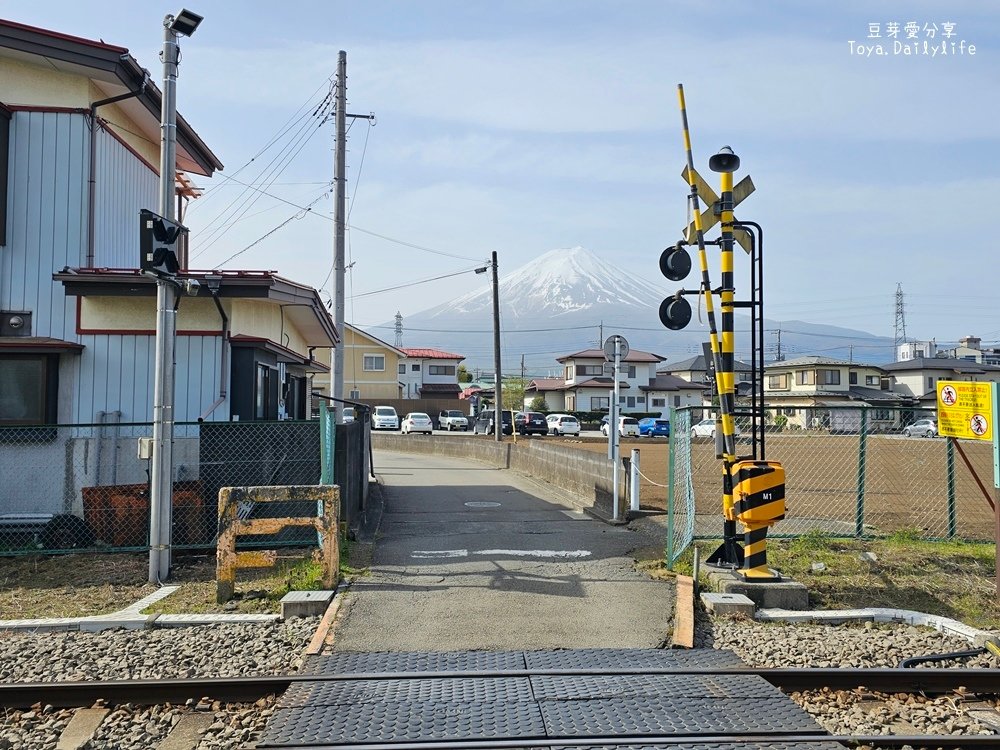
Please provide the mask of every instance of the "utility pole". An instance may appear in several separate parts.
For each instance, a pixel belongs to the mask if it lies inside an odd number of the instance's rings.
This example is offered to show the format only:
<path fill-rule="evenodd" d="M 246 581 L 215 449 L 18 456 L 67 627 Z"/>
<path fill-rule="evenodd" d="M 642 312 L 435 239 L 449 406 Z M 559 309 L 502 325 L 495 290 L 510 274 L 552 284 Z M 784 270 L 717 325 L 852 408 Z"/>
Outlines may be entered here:
<path fill-rule="evenodd" d="M 347 65 L 347 52 L 342 50 L 338 54 L 338 64 L 336 78 L 335 116 L 336 130 L 335 165 L 335 242 L 334 265 L 334 296 L 335 327 L 340 338 L 339 347 L 333 350 L 332 396 L 337 400 L 335 409 L 337 424 L 343 424 L 343 408 L 340 402 L 344 397 L 345 321 L 345 237 L 346 215 L 346 119 L 367 119 L 374 122 L 374 114 L 364 115 L 348 114 L 346 110 Z"/>
<path fill-rule="evenodd" d="M 502 442 L 502 390 L 499 305 L 498 288 L 498 275 L 497 252 L 493 251 L 491 255 L 492 277 L 494 344 L 494 362 L 496 375 L 495 390 L 495 441 Z"/>
<path fill-rule="evenodd" d="M 157 583 L 169 577 L 172 512 L 172 482 L 173 474 L 172 451 L 174 419 L 176 309 L 177 305 L 177 288 L 174 279 L 157 278 L 156 327 L 154 371 L 153 438 L 150 484 L 150 549 L 148 571 L 149 583 Z M 161 120 L 159 200 L 158 213 L 170 224 L 175 220 L 176 148 L 176 82 L 179 59 L 178 35 L 190 36 L 202 21 L 202 17 L 184 9 L 177 17 L 169 13 L 163 20 L 164 34 L 162 55 L 163 71 L 163 88 L 161 102 Z"/>
<path fill-rule="evenodd" d="M 520 366 L 520 377 L 523 383 L 525 376 L 525 356 L 522 352 Z"/>
<path fill-rule="evenodd" d="M 620 482 L 620 448 L 618 423 L 619 418 L 621 348 L 621 337 L 616 335 L 614 339 L 614 365 L 613 408 L 609 410 L 609 434 L 612 464 L 613 468 L 612 475 L 612 520 L 619 521 L 619 503 L 618 494 Z"/>

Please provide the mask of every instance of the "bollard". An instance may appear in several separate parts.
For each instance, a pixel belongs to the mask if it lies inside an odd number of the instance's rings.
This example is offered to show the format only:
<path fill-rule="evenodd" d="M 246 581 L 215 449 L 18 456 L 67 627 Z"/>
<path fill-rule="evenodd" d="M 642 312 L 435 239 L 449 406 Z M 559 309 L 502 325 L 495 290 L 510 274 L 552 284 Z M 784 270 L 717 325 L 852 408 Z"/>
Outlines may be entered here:
<path fill-rule="evenodd" d="M 632 449 L 631 454 L 630 494 L 630 511 L 637 512 L 640 508 L 640 477 L 639 473 L 640 469 L 640 453 L 639 449 Z"/>

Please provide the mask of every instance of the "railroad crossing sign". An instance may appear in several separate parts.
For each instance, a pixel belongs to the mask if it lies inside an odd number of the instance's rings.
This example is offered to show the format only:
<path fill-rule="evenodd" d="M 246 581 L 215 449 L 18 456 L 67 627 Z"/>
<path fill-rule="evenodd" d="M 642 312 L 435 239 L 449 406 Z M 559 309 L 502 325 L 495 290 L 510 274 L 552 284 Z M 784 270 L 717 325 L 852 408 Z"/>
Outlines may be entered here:
<path fill-rule="evenodd" d="M 993 383 L 984 383 L 949 381 L 939 381 L 937 386 L 938 416 L 938 434 L 945 436 L 978 440 L 993 440 L 994 430 L 992 408 L 992 393 Z"/>
<path fill-rule="evenodd" d="M 695 170 L 695 179 L 699 199 L 712 210 L 707 210 L 702 213 L 702 225 L 703 233 L 720 221 L 721 213 L 720 199 L 703 178 Z M 746 176 L 733 187 L 733 203 L 734 207 L 738 205 L 756 189 L 750 177 Z M 749 255 L 752 246 L 750 236 L 745 230 L 734 228 L 733 233 L 734 238 Z M 687 228 L 685 235 L 687 244 L 695 244 L 697 240 L 695 227 L 693 221 Z M 687 184 L 687 167 L 681 173 L 682 178 Z"/>

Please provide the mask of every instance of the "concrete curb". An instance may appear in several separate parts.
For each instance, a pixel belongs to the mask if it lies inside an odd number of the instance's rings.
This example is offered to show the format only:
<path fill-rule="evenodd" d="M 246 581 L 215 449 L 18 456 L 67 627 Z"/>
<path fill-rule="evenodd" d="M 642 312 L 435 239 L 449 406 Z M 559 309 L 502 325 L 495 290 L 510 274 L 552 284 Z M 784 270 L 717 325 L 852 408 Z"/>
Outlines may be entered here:
<path fill-rule="evenodd" d="M 995 633 L 975 628 L 950 618 L 908 610 L 888 608 L 865 608 L 859 609 L 797 611 L 778 609 L 759 609 L 756 614 L 756 619 L 763 621 L 781 621 L 795 623 L 813 623 L 836 624 L 851 621 L 864 621 L 890 623 L 902 623 L 917 626 L 931 627 L 941 632 L 961 638 L 980 647 L 986 642 L 1000 642 L 1000 637 Z"/>
<path fill-rule="evenodd" d="M 279 621 L 281 616 L 274 614 L 161 614 L 143 615 L 141 611 L 177 591 L 181 586 L 162 586 L 156 591 L 123 609 L 109 614 L 85 617 L 49 618 L 40 618 L 0 621 L 0 631 L 33 633 L 66 631 L 95 632 L 115 628 L 135 630 L 157 627 L 179 627 L 233 623 L 261 623 Z"/>

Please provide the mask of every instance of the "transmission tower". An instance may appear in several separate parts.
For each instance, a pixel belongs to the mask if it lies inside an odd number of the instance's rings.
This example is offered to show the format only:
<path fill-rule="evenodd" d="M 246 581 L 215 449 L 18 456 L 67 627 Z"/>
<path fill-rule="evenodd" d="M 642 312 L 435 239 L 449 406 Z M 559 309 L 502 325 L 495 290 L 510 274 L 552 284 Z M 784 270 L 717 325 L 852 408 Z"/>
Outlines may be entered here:
<path fill-rule="evenodd" d="M 398 310 L 395 316 L 395 340 L 394 345 L 397 349 L 402 347 L 403 343 L 403 323 L 402 325 L 403 318 L 400 312 Z"/>
<path fill-rule="evenodd" d="M 905 315 L 904 294 L 902 288 L 901 283 L 897 283 L 897 288 L 895 296 L 895 312 L 894 335 L 894 360 L 898 361 L 899 357 L 899 349 L 900 345 L 906 342 Z"/>

